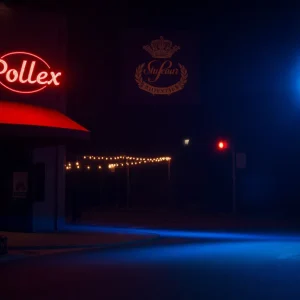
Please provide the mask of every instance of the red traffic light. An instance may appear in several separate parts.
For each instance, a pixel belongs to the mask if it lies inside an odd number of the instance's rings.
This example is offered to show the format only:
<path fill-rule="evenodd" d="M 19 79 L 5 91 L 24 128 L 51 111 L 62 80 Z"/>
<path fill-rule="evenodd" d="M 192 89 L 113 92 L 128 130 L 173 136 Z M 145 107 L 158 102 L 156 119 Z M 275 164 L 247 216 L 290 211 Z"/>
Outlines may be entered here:
<path fill-rule="evenodd" d="M 228 142 L 225 140 L 220 140 L 217 142 L 217 146 L 218 150 L 222 151 L 227 149 L 228 147 Z"/>
<path fill-rule="evenodd" d="M 221 149 L 225 148 L 224 147 L 224 144 L 221 140 L 218 144 L 218 148 Z"/>

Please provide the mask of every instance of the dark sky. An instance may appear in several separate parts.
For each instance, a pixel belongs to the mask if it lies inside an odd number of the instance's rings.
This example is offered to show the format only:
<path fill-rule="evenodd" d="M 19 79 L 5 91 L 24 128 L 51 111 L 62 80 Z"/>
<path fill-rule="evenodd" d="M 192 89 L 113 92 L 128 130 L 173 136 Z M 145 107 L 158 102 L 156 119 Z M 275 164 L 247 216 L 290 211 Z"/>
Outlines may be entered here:
<path fill-rule="evenodd" d="M 235 136 L 239 142 L 253 148 L 257 147 L 261 150 L 271 143 L 275 148 L 295 140 L 299 131 L 300 90 L 297 86 L 300 48 L 299 8 L 295 7 L 279 7 L 255 4 L 251 7 L 239 6 L 233 2 L 194 2 L 133 1 L 105 2 L 85 1 L 82 5 L 64 1 L 22 1 L 33 8 L 64 12 L 68 19 L 69 41 L 69 78 L 70 86 L 68 114 L 92 130 L 92 147 L 98 152 L 139 152 L 148 153 L 173 151 L 175 145 L 179 146 L 183 137 L 188 136 L 198 141 L 220 135 Z M 183 29 L 198 32 L 201 45 L 199 56 L 201 56 L 201 96 L 198 103 L 174 105 L 125 105 L 119 103 L 114 84 L 119 78 L 116 69 L 121 60 L 118 54 L 118 37 L 123 29 L 129 27 L 164 29 Z M 99 86 L 98 72 L 100 78 L 106 78 L 104 86 Z"/>

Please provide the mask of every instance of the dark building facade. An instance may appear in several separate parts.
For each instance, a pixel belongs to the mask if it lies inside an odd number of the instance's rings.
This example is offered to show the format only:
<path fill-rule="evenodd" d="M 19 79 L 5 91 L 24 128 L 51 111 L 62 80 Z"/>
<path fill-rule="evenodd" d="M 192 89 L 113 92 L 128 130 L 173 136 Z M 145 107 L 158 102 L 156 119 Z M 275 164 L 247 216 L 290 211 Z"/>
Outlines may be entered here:
<path fill-rule="evenodd" d="M 247 154 L 247 167 L 237 171 L 237 199 L 240 211 L 265 212 L 296 212 L 299 208 L 298 202 L 297 173 L 299 144 L 297 140 L 299 124 L 298 111 L 299 94 L 297 84 L 299 62 L 297 58 L 299 46 L 298 35 L 293 24 L 297 17 L 277 12 L 265 14 L 261 11 L 233 12 L 226 13 L 218 11 L 187 13 L 168 14 L 156 16 L 153 11 L 144 14 L 137 10 L 123 18 L 101 15 L 101 19 L 91 18 L 96 15 L 90 12 L 91 23 L 86 22 L 84 18 L 71 20 L 69 29 L 74 31 L 69 41 L 74 53 L 70 58 L 70 64 L 80 68 L 86 79 L 86 84 L 73 91 L 70 114 L 91 129 L 93 144 L 88 153 L 131 153 L 172 155 L 172 180 L 176 181 L 176 195 L 181 195 L 177 205 L 218 208 L 223 207 L 231 208 L 231 153 L 219 155 L 215 150 L 216 140 L 222 136 L 233 141 L 237 152 Z M 180 48 L 170 57 L 155 57 L 144 48 L 162 37 Z M 159 62 L 172 60 L 172 66 L 168 63 L 164 66 L 173 70 L 163 71 L 158 81 L 149 75 L 148 64 L 153 60 L 153 76 L 159 69 Z M 186 68 L 184 88 L 174 93 L 177 82 L 181 80 L 181 71 L 179 64 Z M 186 136 L 191 139 L 190 147 L 183 147 L 182 141 Z M 80 110 L 82 106 L 81 95 L 87 95 L 84 111 Z M 78 56 L 82 57 L 80 64 L 76 65 Z"/>
<path fill-rule="evenodd" d="M 58 229 L 64 222 L 64 174 L 65 144 L 68 139 L 73 139 L 80 135 L 87 133 L 86 129 L 65 116 L 66 108 L 66 46 L 67 40 L 65 19 L 60 16 L 44 13 L 33 12 L 22 9 L 11 8 L 1 5 L 0 10 L 1 33 L 2 39 L 0 50 L 0 125 L 2 166 L 1 171 L 0 204 L 0 230 L 37 231 L 50 231 Z"/>

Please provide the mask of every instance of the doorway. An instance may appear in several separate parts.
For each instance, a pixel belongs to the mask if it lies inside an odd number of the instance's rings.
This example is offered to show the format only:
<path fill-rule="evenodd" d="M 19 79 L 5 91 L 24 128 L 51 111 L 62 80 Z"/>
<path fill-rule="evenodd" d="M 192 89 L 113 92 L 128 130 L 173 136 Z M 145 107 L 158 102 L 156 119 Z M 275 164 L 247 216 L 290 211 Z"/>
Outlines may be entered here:
<path fill-rule="evenodd" d="M 22 231 L 26 232 L 31 230 L 32 210 L 32 203 L 30 195 L 30 189 L 31 153 L 32 153 L 31 149 L 22 142 L 14 141 L 6 141 L 2 143 L 0 150 L 0 230 L 5 231 Z"/>

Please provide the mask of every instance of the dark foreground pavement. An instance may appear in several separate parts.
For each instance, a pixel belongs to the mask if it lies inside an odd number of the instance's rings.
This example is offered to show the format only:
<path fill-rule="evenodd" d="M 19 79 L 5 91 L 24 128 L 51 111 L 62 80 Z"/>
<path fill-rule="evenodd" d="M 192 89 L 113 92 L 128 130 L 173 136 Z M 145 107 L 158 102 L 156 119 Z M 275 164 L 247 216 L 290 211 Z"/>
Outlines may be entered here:
<path fill-rule="evenodd" d="M 144 234 L 140 232 L 133 233 L 116 231 L 114 232 L 108 231 L 104 232 L 100 230 L 92 230 L 89 226 L 85 231 L 82 226 L 70 225 L 66 225 L 64 231 L 53 233 L 32 233 L 10 232 L 6 232 L 0 231 L 0 235 L 8 237 L 8 255 L 0 255 L 0 263 L 17 259 L 25 258 L 29 256 L 46 255 L 74 251 L 80 251 L 86 249 L 97 249 L 121 247 L 127 245 L 138 244 L 151 241 L 160 237 L 156 234 Z"/>
<path fill-rule="evenodd" d="M 1 299 L 29 299 L 33 300 L 52 299 L 144 299 L 235 299 L 240 300 L 249 299 L 279 299 L 300 300 L 300 238 L 296 236 L 270 236 L 223 234 L 213 235 L 194 233 L 188 238 L 182 233 L 174 231 L 168 235 L 164 230 L 164 237 L 146 246 L 96 251 L 87 251 L 38 257 L 9 263 L 0 266 Z"/>

